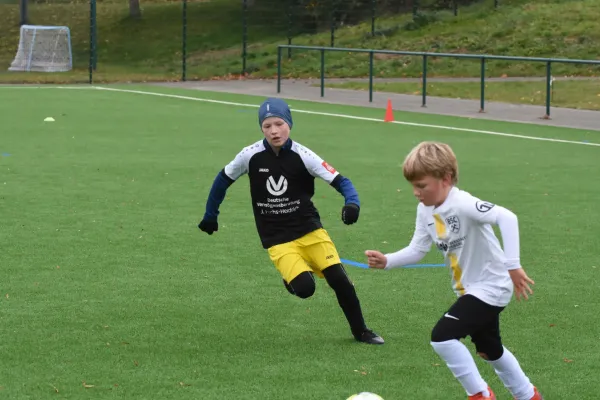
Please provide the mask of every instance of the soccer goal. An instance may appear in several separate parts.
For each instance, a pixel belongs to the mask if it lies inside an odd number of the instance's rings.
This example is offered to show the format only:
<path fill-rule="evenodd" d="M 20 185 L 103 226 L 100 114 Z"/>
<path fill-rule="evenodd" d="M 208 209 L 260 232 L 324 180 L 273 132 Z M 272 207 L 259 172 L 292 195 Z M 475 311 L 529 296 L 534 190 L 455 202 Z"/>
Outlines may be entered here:
<path fill-rule="evenodd" d="M 22 25 L 20 31 L 20 38 L 18 50 L 16 56 L 8 71 L 62 72 L 72 70 L 72 55 L 70 31 L 68 27 L 62 26 L 50 26 Z"/>

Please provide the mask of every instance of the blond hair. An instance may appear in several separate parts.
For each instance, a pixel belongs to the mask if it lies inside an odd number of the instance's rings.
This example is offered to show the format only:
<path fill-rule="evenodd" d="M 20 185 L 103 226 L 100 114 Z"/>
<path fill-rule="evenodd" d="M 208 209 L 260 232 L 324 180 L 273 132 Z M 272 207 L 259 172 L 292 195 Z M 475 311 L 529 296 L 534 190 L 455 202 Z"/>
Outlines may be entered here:
<path fill-rule="evenodd" d="M 415 147 L 411 151 L 406 157 L 403 164 L 403 173 L 405 178 L 409 181 L 414 181 L 429 176 L 440 179 L 449 174 L 453 185 L 458 183 L 458 165 L 456 157 L 450 146 L 440 142 L 426 141 L 420 143 Z"/>

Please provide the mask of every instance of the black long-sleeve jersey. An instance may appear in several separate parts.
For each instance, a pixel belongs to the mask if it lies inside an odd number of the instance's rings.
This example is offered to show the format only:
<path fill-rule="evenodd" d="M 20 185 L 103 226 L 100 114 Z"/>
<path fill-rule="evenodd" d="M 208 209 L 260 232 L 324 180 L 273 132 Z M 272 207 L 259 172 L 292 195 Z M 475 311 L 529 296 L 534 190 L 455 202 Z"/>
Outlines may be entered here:
<path fill-rule="evenodd" d="M 207 207 L 207 216 L 218 216 L 218 205 L 224 196 L 226 188 L 244 174 L 249 175 L 252 204 L 257 229 L 264 248 L 295 240 L 317 229 L 322 227 L 319 214 L 311 199 L 315 191 L 314 178 L 318 177 L 335 187 L 345 197 L 346 203 L 354 203 L 359 205 L 359 200 L 352 183 L 307 147 L 289 139 L 277 155 L 266 141 L 262 140 L 244 148 L 220 173 L 224 184 L 218 185 L 219 175 L 215 181 Z"/>

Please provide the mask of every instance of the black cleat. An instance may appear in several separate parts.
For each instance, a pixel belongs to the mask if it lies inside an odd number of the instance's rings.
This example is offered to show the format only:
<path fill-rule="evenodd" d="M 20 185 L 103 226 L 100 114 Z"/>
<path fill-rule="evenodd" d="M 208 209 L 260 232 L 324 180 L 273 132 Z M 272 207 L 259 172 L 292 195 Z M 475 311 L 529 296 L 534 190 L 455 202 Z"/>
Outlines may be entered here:
<path fill-rule="evenodd" d="M 357 341 L 369 344 L 376 344 L 380 345 L 385 343 L 384 342 L 383 338 L 378 335 L 371 330 L 370 329 L 366 329 L 359 335 L 355 335 L 355 338 Z"/>

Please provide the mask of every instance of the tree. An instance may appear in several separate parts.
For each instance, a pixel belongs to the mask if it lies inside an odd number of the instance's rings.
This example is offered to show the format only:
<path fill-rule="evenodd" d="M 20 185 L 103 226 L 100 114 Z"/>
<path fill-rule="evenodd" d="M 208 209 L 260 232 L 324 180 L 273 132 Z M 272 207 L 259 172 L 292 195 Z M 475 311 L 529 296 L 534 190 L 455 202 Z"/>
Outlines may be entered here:
<path fill-rule="evenodd" d="M 28 11 L 27 7 L 28 3 L 28 0 L 20 0 L 20 26 L 23 25 L 28 24 Z"/>
<path fill-rule="evenodd" d="M 129 14 L 131 18 L 135 19 L 139 19 L 142 17 L 139 0 L 129 0 Z"/>

